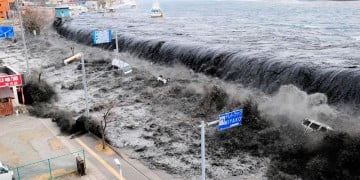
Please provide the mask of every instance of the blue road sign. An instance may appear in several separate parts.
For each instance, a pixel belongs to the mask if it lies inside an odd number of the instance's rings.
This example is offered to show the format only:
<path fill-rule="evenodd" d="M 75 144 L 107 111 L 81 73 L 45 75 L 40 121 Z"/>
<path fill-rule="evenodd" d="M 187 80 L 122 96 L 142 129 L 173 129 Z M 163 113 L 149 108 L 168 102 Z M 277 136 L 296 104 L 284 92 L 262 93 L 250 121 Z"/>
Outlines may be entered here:
<path fill-rule="evenodd" d="M 15 36 L 14 29 L 12 26 L 0 26 L 0 38 L 13 38 Z"/>
<path fill-rule="evenodd" d="M 93 43 L 95 44 L 108 43 L 112 41 L 112 35 L 111 30 L 105 30 L 103 31 L 94 31 L 93 34 Z"/>
<path fill-rule="evenodd" d="M 218 131 L 220 131 L 231 128 L 233 127 L 242 125 L 242 121 L 243 109 L 238 109 L 240 110 L 233 111 L 228 113 L 222 114 L 219 115 L 219 120 Z"/>

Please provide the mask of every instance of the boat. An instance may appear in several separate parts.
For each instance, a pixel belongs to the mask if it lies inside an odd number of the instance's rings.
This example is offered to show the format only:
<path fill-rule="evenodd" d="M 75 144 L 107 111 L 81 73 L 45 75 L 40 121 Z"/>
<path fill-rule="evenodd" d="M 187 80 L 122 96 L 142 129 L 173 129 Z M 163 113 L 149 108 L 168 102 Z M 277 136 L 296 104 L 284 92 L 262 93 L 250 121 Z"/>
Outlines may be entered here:
<path fill-rule="evenodd" d="M 128 8 L 135 9 L 137 8 L 137 4 L 135 0 L 129 0 L 125 1 L 121 0 L 122 1 L 116 1 L 112 3 L 110 7 L 106 8 L 111 12 L 114 12 L 119 10 L 130 9 Z"/>
<path fill-rule="evenodd" d="M 151 16 L 152 18 L 163 17 L 163 13 L 160 8 L 159 3 L 157 0 L 153 3 L 151 11 Z"/>

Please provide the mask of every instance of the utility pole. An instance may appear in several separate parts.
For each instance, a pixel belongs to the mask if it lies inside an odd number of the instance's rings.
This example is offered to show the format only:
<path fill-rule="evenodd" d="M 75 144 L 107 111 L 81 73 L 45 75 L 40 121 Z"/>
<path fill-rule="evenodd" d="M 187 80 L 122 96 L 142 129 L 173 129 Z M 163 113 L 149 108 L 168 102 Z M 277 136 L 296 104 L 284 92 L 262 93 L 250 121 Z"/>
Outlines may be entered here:
<path fill-rule="evenodd" d="M 25 54 L 26 66 L 26 73 L 29 77 L 30 73 L 28 58 L 28 53 L 26 44 L 25 35 L 24 29 L 22 16 L 21 9 L 19 5 L 19 1 L 17 0 L 17 10 L 19 13 L 20 22 L 22 37 Z"/>
<path fill-rule="evenodd" d="M 85 116 L 88 117 L 89 117 L 89 112 L 88 97 L 88 93 L 87 84 L 85 68 L 85 64 L 83 56 L 84 56 L 83 53 L 79 53 L 75 55 L 64 60 L 64 64 L 66 65 L 74 62 L 79 60 L 79 59 L 81 60 L 82 70 L 82 78 L 84 91 L 85 101 Z"/>
<path fill-rule="evenodd" d="M 85 113 L 86 117 L 89 117 L 89 112 L 88 97 L 87 83 L 86 76 L 85 68 L 85 64 L 83 56 L 83 54 L 81 54 L 81 58 L 82 70 L 83 78 L 83 82 L 85 97 L 85 106 L 86 106 L 85 110 L 86 114 Z"/>
<path fill-rule="evenodd" d="M 118 36 L 117 31 L 115 31 L 115 35 L 116 47 L 116 59 L 119 59 L 119 55 L 118 42 Z"/>
<path fill-rule="evenodd" d="M 219 120 L 217 120 L 207 123 L 203 122 L 205 121 L 201 121 L 201 124 L 197 127 L 201 128 L 201 173 L 202 175 L 201 180 L 205 180 L 206 178 L 206 167 L 205 150 L 205 127 L 208 126 L 210 126 L 219 123 Z"/>
<path fill-rule="evenodd" d="M 205 164 L 206 166 L 205 159 L 205 125 L 204 121 L 201 121 L 201 158 L 202 174 L 202 180 L 205 180 L 206 178 L 206 174 L 205 169 L 206 171 Z"/>
<path fill-rule="evenodd" d="M 123 179 L 121 167 L 121 161 L 120 163 L 119 159 L 115 158 L 114 160 L 116 165 L 118 166 L 120 175 L 120 180 L 124 180 Z"/>

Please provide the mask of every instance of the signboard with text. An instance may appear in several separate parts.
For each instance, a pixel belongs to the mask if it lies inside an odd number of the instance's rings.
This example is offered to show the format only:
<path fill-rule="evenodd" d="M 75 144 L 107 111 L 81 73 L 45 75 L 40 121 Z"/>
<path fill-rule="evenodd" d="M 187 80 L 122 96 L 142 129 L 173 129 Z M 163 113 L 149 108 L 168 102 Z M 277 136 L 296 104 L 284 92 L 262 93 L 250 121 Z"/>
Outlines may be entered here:
<path fill-rule="evenodd" d="M 15 36 L 14 29 L 12 26 L 0 26 L 0 38 L 13 38 Z"/>
<path fill-rule="evenodd" d="M 21 86 L 22 84 L 22 78 L 20 74 L 14 74 L 16 75 L 12 75 L 0 76 L 0 87 L 6 87 L 17 86 Z"/>
<path fill-rule="evenodd" d="M 219 115 L 219 120 L 218 131 L 220 131 L 231 128 L 233 127 L 242 125 L 242 121 L 243 109 L 238 109 L 240 110 L 233 111 L 228 113 L 222 114 Z"/>
<path fill-rule="evenodd" d="M 111 30 L 104 30 L 102 31 L 94 31 L 93 34 L 93 44 L 95 44 L 108 43 L 112 41 L 112 34 Z"/>

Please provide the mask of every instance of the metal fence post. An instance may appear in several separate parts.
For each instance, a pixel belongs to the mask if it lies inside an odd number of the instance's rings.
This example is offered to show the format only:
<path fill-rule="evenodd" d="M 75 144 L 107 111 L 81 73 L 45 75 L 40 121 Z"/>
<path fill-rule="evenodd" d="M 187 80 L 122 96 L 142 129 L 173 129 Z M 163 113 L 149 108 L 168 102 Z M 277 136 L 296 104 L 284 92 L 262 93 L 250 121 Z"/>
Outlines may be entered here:
<path fill-rule="evenodd" d="M 82 150 L 83 154 L 83 158 L 85 171 L 86 173 L 86 167 L 85 156 L 85 152 L 83 148 Z"/>
<path fill-rule="evenodd" d="M 116 30 L 115 32 L 115 34 L 116 38 L 115 36 L 116 46 L 116 58 L 119 59 L 118 55 L 119 56 L 118 40 L 118 35 Z"/>
<path fill-rule="evenodd" d="M 81 54 L 81 58 L 82 70 L 83 78 L 83 82 L 85 97 L 85 104 L 86 108 L 85 109 L 85 113 L 86 117 L 89 117 L 89 112 L 88 97 L 87 83 L 86 76 L 85 67 L 84 56 L 83 58 L 84 54 Z"/>
<path fill-rule="evenodd" d="M 50 179 L 52 179 L 52 172 L 50 163 L 50 159 L 48 159 L 48 163 L 50 175 Z"/>
<path fill-rule="evenodd" d="M 201 121 L 201 156 L 202 172 L 202 180 L 205 180 L 206 179 L 205 162 L 205 125 L 204 121 Z"/>
<path fill-rule="evenodd" d="M 18 9 L 16 10 L 19 11 L 19 16 L 20 20 L 21 29 L 23 44 L 25 53 L 26 67 L 26 75 L 28 76 L 30 75 L 30 71 L 28 59 L 29 59 L 28 54 L 28 52 L 26 44 L 25 35 L 23 21 L 21 9 L 20 8 L 20 12 Z M 19 1 L 17 0 L 17 8 L 19 7 Z"/>
<path fill-rule="evenodd" d="M 18 167 L 16 168 L 18 179 L 18 180 L 22 179 L 20 177 L 19 168 Z"/>

